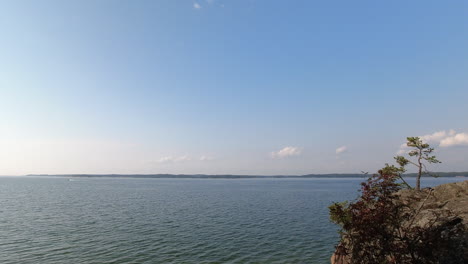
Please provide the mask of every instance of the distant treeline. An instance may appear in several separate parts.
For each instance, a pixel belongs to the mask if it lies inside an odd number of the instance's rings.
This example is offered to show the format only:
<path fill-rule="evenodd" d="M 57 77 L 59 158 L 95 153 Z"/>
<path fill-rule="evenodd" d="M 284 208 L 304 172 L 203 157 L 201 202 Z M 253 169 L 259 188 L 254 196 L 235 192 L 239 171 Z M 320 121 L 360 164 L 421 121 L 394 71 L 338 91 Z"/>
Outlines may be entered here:
<path fill-rule="evenodd" d="M 63 174 L 59 175 L 57 174 L 30 174 L 26 176 L 36 176 L 59 177 L 81 177 L 98 178 L 102 177 L 123 178 L 205 178 L 212 179 L 216 178 L 221 179 L 232 179 L 255 178 L 365 178 L 369 176 L 369 175 L 361 173 L 362 174 L 356 174 L 350 173 L 348 174 L 318 174 L 296 175 L 291 176 L 279 175 L 262 176 L 260 175 L 229 175 L 231 174 L 213 175 L 197 174 L 193 175 L 183 174 Z M 454 177 L 461 176 L 468 177 L 468 172 L 436 172 L 431 175 L 439 177 Z M 403 175 L 405 177 L 416 177 L 416 173 L 411 173 Z M 424 177 L 432 177 L 428 175 Z"/>
<path fill-rule="evenodd" d="M 468 172 L 435 172 L 428 175 L 423 175 L 423 177 L 455 177 L 459 176 L 468 177 Z M 415 173 L 408 173 L 410 174 L 405 174 L 402 176 L 409 177 L 415 177 L 418 175 Z"/>

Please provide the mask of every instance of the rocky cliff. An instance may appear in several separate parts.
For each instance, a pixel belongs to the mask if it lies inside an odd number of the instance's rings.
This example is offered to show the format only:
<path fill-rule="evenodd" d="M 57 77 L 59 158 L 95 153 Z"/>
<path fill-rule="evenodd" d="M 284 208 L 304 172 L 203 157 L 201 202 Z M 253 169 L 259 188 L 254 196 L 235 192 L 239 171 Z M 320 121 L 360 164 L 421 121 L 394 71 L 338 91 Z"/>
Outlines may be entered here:
<path fill-rule="evenodd" d="M 402 223 L 402 230 L 414 230 L 420 234 L 420 239 L 419 243 L 426 246 L 429 253 L 432 251 L 440 251 L 431 260 L 420 263 L 441 263 L 445 264 L 468 263 L 468 181 L 445 184 L 432 188 L 426 188 L 420 191 L 410 190 L 400 190 L 397 194 L 396 202 L 401 203 L 408 216 Z M 342 240 L 336 251 L 331 258 L 331 264 L 349 264 L 353 263 L 350 255 L 346 253 L 348 248 L 354 246 L 348 241 Z M 387 263 L 394 263 L 390 257 Z"/>

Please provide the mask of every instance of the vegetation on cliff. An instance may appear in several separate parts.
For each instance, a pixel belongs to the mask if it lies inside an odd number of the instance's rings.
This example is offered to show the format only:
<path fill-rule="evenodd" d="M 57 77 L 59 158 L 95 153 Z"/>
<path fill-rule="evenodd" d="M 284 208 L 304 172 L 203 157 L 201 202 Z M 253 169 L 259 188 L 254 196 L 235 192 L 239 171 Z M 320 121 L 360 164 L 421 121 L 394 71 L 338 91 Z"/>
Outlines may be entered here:
<path fill-rule="evenodd" d="M 434 150 L 417 138 L 408 138 L 408 146 L 413 145 L 416 149 L 410 152 L 410 156 L 417 156 L 416 164 L 419 168 L 417 189 L 412 189 L 401 176 L 410 161 L 400 156 L 395 158 L 401 167 L 387 164 L 384 168 L 361 184 L 361 195 L 353 202 L 334 203 L 329 207 L 331 220 L 342 227 L 340 233 L 341 239 L 332 258 L 332 263 L 341 264 L 361 263 L 366 264 L 389 263 L 393 264 L 418 263 L 468 263 L 468 235 L 466 223 L 468 212 L 468 181 L 461 183 L 447 201 L 440 198 L 447 189 L 440 188 L 420 190 L 419 182 L 424 170 L 423 160 L 433 164 L 439 162 L 435 157 L 428 155 Z M 454 199 L 461 202 L 458 206 L 446 207 Z M 458 211 L 453 208 L 465 208 Z"/>

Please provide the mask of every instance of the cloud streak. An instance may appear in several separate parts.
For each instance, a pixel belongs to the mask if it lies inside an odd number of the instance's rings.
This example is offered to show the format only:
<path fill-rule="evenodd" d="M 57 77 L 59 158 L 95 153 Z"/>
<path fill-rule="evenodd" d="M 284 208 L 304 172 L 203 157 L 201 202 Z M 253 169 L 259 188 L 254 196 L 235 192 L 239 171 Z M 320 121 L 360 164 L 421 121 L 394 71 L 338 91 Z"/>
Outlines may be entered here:
<path fill-rule="evenodd" d="M 270 156 L 273 158 L 281 159 L 289 157 L 298 156 L 302 154 L 302 150 L 301 149 L 297 147 L 288 146 L 278 151 L 272 152 L 271 151 Z"/>
<path fill-rule="evenodd" d="M 196 9 L 201 9 L 201 5 L 199 3 L 195 2 L 194 1 L 193 8 Z"/>
<path fill-rule="evenodd" d="M 336 152 L 337 155 L 347 152 L 348 150 L 347 146 L 340 146 L 342 147 L 338 147 L 335 152 Z"/>
<path fill-rule="evenodd" d="M 202 155 L 204 156 L 199 157 L 199 159 L 197 160 L 202 161 L 211 161 L 215 159 L 214 157 L 208 156 Z"/>
<path fill-rule="evenodd" d="M 160 158 L 157 162 L 158 163 L 177 163 L 191 161 L 192 159 L 192 158 L 186 155 L 182 156 L 168 156 Z"/>
<path fill-rule="evenodd" d="M 183 155 L 181 156 L 167 156 L 163 157 L 156 161 L 156 163 L 166 164 L 173 163 L 177 163 L 194 162 L 198 161 L 202 162 L 211 161 L 215 160 L 215 158 L 211 156 L 203 155 L 199 157 L 195 157 L 187 155 Z"/>
<path fill-rule="evenodd" d="M 445 138 L 440 141 L 440 147 L 462 146 L 468 146 L 468 133 L 459 133 Z"/>

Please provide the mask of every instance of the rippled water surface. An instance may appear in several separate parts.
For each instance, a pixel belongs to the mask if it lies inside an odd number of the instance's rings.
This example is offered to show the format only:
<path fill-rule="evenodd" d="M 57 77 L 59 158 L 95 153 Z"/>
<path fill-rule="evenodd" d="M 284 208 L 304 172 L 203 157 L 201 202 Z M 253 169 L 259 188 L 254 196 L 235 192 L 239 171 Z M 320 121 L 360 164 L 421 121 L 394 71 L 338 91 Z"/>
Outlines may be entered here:
<path fill-rule="evenodd" d="M 58 178 L 0 177 L 0 263 L 208 263 L 327 263 L 337 238 L 337 228 L 329 222 L 327 207 L 331 202 L 355 198 L 361 179 L 148 179 L 80 178 L 74 179 Z M 434 185 L 463 179 L 449 178 L 425 179 L 426 185 Z"/>

